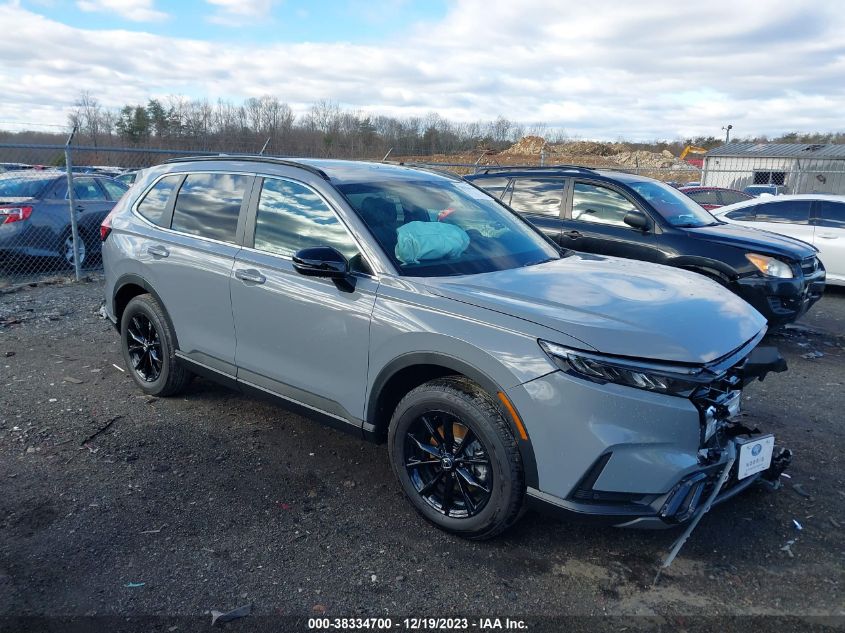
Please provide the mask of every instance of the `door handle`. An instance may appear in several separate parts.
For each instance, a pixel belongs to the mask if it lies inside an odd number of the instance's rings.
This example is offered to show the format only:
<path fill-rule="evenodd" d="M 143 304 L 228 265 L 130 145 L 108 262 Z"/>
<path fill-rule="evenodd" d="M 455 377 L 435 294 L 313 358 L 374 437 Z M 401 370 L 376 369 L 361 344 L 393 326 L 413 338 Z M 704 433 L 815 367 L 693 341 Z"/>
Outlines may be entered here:
<path fill-rule="evenodd" d="M 156 245 L 147 247 L 147 253 L 152 256 L 156 258 L 166 258 L 169 254 L 169 250 L 163 246 Z"/>
<path fill-rule="evenodd" d="M 821 233 L 817 234 L 818 237 L 824 239 L 837 239 L 838 237 L 837 235 L 829 233 Z"/>
<path fill-rule="evenodd" d="M 82 212 L 85 210 L 85 206 L 81 205 L 77 205 L 76 204 L 75 209 L 78 212 Z"/>
<path fill-rule="evenodd" d="M 262 284 L 266 281 L 266 277 L 257 270 L 255 269 L 239 269 L 235 271 L 235 277 L 240 280 L 249 283 L 258 284 Z"/>
<path fill-rule="evenodd" d="M 572 230 L 568 231 L 565 231 L 561 234 L 564 236 L 573 239 L 577 239 L 583 237 L 583 233 L 582 235 L 578 230 Z"/>

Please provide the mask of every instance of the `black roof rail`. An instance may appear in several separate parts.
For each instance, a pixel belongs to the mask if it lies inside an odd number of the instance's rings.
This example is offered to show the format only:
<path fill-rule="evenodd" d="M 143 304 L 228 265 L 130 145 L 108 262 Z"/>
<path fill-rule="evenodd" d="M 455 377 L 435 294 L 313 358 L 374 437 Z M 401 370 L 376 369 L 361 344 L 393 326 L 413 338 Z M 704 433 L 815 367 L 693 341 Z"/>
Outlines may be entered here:
<path fill-rule="evenodd" d="M 576 165 L 566 164 L 560 164 L 556 165 L 549 165 L 545 166 L 527 165 L 497 166 L 483 167 L 475 173 L 480 174 L 494 173 L 504 171 L 554 171 L 559 170 L 576 171 L 592 173 L 596 173 L 596 169 Z"/>
<path fill-rule="evenodd" d="M 286 166 L 301 168 L 314 174 L 327 181 L 330 181 L 330 177 L 322 170 L 309 164 L 294 160 L 247 154 L 246 155 L 232 154 L 221 154 L 217 155 L 207 155 L 180 157 L 169 159 L 165 163 L 176 163 L 202 161 L 237 160 L 244 161 L 268 163 Z"/>

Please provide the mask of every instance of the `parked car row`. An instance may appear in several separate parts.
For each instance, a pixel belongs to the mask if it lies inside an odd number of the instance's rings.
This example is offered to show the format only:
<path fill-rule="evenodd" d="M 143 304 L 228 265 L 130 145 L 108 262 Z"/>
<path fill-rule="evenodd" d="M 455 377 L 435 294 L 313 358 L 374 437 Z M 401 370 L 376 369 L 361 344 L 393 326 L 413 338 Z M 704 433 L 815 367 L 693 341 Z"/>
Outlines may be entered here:
<path fill-rule="evenodd" d="M 821 298 L 825 283 L 825 271 L 813 246 L 797 239 L 748 229 L 720 221 L 679 190 L 651 178 L 619 172 L 565 166 L 544 168 L 491 168 L 465 178 L 522 214 L 562 247 L 584 252 L 658 263 L 696 272 L 719 283 L 747 301 L 765 316 L 771 327 L 777 327 L 796 320 Z"/>
<path fill-rule="evenodd" d="M 738 190 L 716 187 L 694 186 L 679 187 L 679 190 L 707 210 L 712 210 L 727 205 L 753 199 L 753 195 Z"/>
<path fill-rule="evenodd" d="M 717 219 L 739 226 L 750 227 L 799 239 L 814 246 L 818 251 L 818 257 L 823 262 L 827 272 L 827 283 L 845 286 L 845 196 L 817 194 L 783 195 L 773 199 L 755 199 L 720 208 L 715 214 Z"/>
<path fill-rule="evenodd" d="M 64 265 L 74 266 L 74 254 L 68 198 L 67 173 L 54 170 L 31 170 L 0 173 L 0 262 L 20 261 L 24 257 L 54 258 Z M 74 177 L 73 195 L 79 235 L 78 256 L 81 265 L 98 256 L 100 251 L 99 226 L 108 213 L 127 190 L 126 186 L 107 176 L 95 175 L 78 175 Z"/>
<path fill-rule="evenodd" d="M 106 312 L 117 328 L 126 369 L 143 392 L 164 397 L 182 392 L 195 373 L 234 388 L 271 397 L 334 426 L 388 446 L 388 456 L 401 490 L 420 514 L 440 528 L 470 538 L 489 538 L 508 528 L 530 506 L 619 526 L 664 527 L 685 522 L 761 480 L 777 480 L 791 457 L 770 435 L 743 427 L 738 417 L 743 385 L 786 367 L 776 350 L 759 346 L 770 321 L 794 318 L 815 301 L 825 278 L 810 245 L 718 222 L 686 196 L 649 179 L 580 169 L 491 171 L 468 182 L 458 177 L 399 165 L 328 160 L 280 160 L 260 156 L 179 159 L 144 171 L 102 224 Z M 744 293 L 766 311 L 766 316 L 736 295 Z M 609 256 L 616 243 L 624 258 Z"/>

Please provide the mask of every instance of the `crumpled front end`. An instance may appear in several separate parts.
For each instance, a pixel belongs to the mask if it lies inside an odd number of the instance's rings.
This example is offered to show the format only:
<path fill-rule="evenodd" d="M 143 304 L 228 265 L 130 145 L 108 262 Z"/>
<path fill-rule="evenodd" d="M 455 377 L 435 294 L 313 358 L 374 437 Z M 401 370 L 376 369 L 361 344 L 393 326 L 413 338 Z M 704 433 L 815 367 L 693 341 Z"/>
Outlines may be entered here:
<path fill-rule="evenodd" d="M 685 397 L 588 379 L 576 372 L 558 371 L 516 387 L 508 393 L 520 412 L 530 436 L 538 468 L 538 487 L 527 491 L 533 504 L 541 509 L 558 511 L 619 526 L 650 528 L 672 526 L 689 520 L 708 500 L 730 461 L 732 465 L 715 503 L 728 499 L 762 478 L 776 481 L 790 461 L 790 453 L 774 445 L 774 437 L 744 425 L 739 417 L 742 388 L 751 381 L 764 378 L 769 372 L 785 370 L 785 363 L 775 348 L 755 348 L 764 332 L 739 348 L 705 367 L 710 379 L 702 382 Z"/>

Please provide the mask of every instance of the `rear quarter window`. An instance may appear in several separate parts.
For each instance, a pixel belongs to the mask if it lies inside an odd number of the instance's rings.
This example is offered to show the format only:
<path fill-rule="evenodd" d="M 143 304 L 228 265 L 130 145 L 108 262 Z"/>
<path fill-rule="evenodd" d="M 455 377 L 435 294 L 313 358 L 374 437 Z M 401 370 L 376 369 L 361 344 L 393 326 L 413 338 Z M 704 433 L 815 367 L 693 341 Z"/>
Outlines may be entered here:
<path fill-rule="evenodd" d="M 152 223 L 161 226 L 166 226 L 166 220 L 164 216 L 168 203 L 173 191 L 177 187 L 183 176 L 181 175 L 175 175 L 167 176 L 158 181 L 146 194 L 136 208 L 137 212 Z"/>

